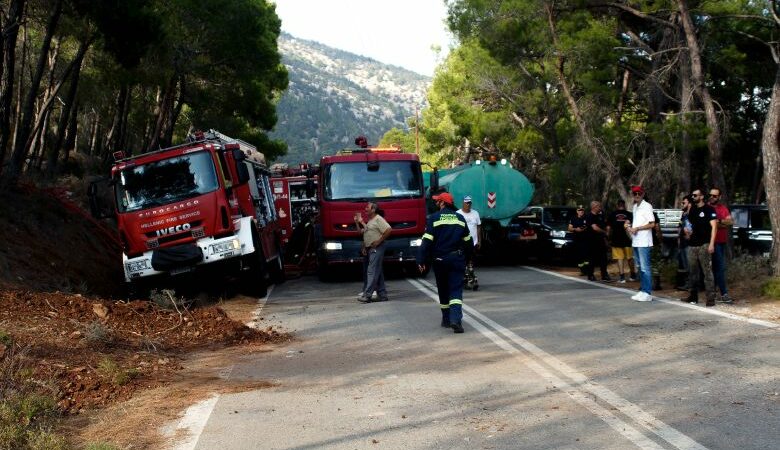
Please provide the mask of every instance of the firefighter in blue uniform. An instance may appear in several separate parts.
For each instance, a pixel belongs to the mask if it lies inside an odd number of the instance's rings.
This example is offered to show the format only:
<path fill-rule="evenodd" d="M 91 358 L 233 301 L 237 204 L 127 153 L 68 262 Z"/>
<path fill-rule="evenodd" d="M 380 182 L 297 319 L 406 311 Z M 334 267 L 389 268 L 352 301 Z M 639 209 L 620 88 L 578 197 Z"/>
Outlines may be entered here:
<path fill-rule="evenodd" d="M 441 327 L 451 327 L 455 333 L 463 333 L 462 318 L 462 296 L 464 284 L 465 261 L 470 258 L 473 250 L 473 243 L 465 219 L 455 211 L 453 198 L 450 193 L 445 192 L 432 197 L 439 211 L 430 215 L 427 220 L 426 230 L 417 257 L 418 267 L 421 273 L 428 267 L 432 266 L 435 275 L 442 317 Z"/>

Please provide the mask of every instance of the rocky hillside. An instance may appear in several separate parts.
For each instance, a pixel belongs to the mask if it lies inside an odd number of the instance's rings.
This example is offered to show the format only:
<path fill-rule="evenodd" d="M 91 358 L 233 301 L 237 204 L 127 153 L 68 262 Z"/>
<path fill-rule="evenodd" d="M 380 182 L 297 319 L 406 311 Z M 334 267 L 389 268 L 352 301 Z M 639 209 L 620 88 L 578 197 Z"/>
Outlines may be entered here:
<path fill-rule="evenodd" d="M 406 118 L 414 115 L 415 107 L 423 107 L 430 78 L 398 67 L 384 64 L 374 60 L 325 46 L 315 42 L 298 39 L 284 33 L 279 39 L 279 47 L 289 72 L 290 84 L 279 104 L 277 110 L 279 120 L 271 137 L 285 141 L 288 145 L 288 154 L 280 160 L 292 163 L 317 161 L 322 156 L 353 145 L 354 138 L 361 134 L 367 136 L 370 144 L 376 144 L 383 134 L 392 127 L 403 127 Z"/>

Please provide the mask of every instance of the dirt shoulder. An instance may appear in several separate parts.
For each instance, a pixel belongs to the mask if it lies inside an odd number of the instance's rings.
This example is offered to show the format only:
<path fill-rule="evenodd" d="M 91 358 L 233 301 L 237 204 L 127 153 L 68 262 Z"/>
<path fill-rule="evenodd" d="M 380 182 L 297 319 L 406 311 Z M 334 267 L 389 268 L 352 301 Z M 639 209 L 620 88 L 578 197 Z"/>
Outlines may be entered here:
<path fill-rule="evenodd" d="M 164 291 L 150 301 L 123 301 L 121 294 L 121 250 L 110 224 L 95 221 L 85 211 L 79 194 L 85 186 L 42 188 L 28 185 L 0 193 L 0 229 L 4 231 L 0 244 L 0 371 L 41 388 L 56 404 L 57 412 L 64 418 L 62 434 L 78 448 L 89 442 L 106 442 L 126 448 L 159 448 L 158 425 L 178 414 L 182 409 L 209 393 L 261 388 L 264 382 L 249 386 L 226 383 L 220 376 L 219 367 L 236 355 L 264 351 L 266 347 L 292 339 L 288 333 L 265 325 L 253 315 L 258 301 L 241 297 L 232 302 L 217 298 L 200 299 L 197 306 Z M 13 390 L 11 382 L 0 385 Z"/>

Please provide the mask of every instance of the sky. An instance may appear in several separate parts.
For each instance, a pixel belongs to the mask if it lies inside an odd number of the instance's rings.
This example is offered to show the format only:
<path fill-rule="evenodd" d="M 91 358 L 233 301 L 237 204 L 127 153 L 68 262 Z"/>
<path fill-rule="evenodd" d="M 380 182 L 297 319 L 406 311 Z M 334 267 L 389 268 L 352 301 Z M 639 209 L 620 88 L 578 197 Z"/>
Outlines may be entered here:
<path fill-rule="evenodd" d="M 276 4 L 276 11 L 282 22 L 282 30 L 296 37 L 319 42 L 328 46 L 371 58 L 381 62 L 399 66 L 424 75 L 432 76 L 436 65 L 446 56 L 452 43 L 452 38 L 445 24 L 446 10 L 443 0 L 270 0 Z M 434 44 L 441 48 L 439 55 L 431 49 Z"/>

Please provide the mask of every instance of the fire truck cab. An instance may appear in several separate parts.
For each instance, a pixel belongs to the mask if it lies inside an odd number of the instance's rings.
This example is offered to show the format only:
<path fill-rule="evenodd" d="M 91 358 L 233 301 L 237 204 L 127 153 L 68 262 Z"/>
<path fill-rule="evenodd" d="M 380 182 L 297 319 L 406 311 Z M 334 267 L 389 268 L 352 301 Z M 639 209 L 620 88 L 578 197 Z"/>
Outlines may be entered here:
<path fill-rule="evenodd" d="M 269 282 L 281 282 L 284 278 L 284 268 L 277 215 L 264 155 L 251 144 L 212 131 L 192 134 L 184 144 L 129 158 L 118 158 L 111 170 L 118 230 L 123 246 L 123 262 L 126 282 L 132 285 L 153 285 L 162 278 L 208 268 L 217 268 L 239 275 L 246 289 L 256 296 L 264 296 Z"/>
<path fill-rule="evenodd" d="M 421 165 L 417 154 L 404 153 L 400 148 L 362 148 L 353 150 L 344 150 L 335 155 L 321 158 L 318 182 L 319 206 L 317 260 L 319 272 L 322 278 L 327 278 L 336 266 L 361 262 L 362 237 L 354 223 L 354 213 L 363 213 L 367 201 L 377 203 L 385 219 L 392 226 L 392 233 L 386 241 L 385 263 L 400 264 L 409 268 L 409 274 L 416 274 L 416 253 L 426 226 L 426 210 Z"/>

